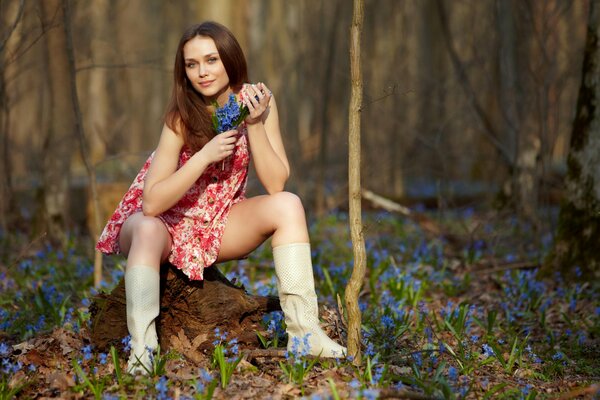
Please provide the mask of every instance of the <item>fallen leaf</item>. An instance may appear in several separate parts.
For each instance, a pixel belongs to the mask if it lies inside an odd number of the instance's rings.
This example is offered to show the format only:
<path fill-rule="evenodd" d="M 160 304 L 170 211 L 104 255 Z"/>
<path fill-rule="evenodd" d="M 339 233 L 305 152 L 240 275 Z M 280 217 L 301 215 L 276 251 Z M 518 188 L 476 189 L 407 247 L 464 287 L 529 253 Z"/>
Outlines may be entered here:
<path fill-rule="evenodd" d="M 75 384 L 73 377 L 64 372 L 58 371 L 51 373 L 47 376 L 46 380 L 48 384 L 51 388 L 56 389 L 62 392 L 67 392 L 69 388 L 74 386 Z"/>

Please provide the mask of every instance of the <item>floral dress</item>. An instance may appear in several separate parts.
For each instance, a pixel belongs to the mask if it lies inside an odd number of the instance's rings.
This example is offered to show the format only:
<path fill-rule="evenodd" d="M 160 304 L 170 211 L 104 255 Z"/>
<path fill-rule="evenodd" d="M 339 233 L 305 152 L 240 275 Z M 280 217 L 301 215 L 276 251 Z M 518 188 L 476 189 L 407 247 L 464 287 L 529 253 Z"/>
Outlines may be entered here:
<path fill-rule="evenodd" d="M 238 141 L 234 153 L 223 161 L 211 164 L 176 204 L 158 216 L 165 224 L 171 236 L 172 246 L 168 260 L 193 280 L 202 280 L 204 268 L 213 264 L 218 256 L 224 230 L 231 207 L 244 199 L 248 173 L 248 167 L 250 158 L 246 126 L 242 124 Z M 96 246 L 98 250 L 106 254 L 120 253 L 119 238 L 121 227 L 128 217 L 142 210 L 142 196 L 145 177 L 154 155 L 153 153 L 147 160 L 106 225 Z M 178 168 L 185 164 L 193 154 L 185 146 L 180 153 Z"/>

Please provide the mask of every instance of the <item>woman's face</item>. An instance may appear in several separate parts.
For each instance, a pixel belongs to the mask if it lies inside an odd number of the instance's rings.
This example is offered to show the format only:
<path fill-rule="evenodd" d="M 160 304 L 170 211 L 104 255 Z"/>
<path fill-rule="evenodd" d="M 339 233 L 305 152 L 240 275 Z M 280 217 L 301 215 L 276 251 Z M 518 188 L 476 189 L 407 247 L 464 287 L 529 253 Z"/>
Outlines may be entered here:
<path fill-rule="evenodd" d="M 221 105 L 225 103 L 231 91 L 228 76 L 213 39 L 209 37 L 201 36 L 196 36 L 187 42 L 183 48 L 183 52 L 186 74 L 194 89 L 202 95 L 208 102 L 216 101 Z"/>

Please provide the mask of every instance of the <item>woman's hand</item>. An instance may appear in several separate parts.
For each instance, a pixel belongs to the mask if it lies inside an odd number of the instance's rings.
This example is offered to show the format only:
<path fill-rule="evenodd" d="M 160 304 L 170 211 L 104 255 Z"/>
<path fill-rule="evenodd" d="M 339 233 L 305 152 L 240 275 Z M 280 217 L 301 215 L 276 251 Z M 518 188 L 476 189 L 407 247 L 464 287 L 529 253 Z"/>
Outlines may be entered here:
<path fill-rule="evenodd" d="M 222 160 L 234 153 L 236 143 L 238 139 L 238 130 L 231 130 L 218 134 L 212 139 L 200 150 L 208 163 L 214 163 Z"/>
<path fill-rule="evenodd" d="M 251 125 L 261 121 L 263 115 L 267 109 L 273 93 L 261 82 L 257 84 L 245 84 L 242 90 L 242 100 L 248 109 L 249 113 L 245 120 L 246 123 Z"/>

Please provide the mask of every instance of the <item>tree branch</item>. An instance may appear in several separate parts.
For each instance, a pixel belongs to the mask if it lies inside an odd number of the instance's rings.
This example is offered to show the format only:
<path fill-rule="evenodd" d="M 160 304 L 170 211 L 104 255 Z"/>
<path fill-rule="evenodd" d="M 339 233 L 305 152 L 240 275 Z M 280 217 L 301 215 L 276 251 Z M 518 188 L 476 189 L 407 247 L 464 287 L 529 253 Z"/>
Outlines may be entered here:
<path fill-rule="evenodd" d="M 2 53 L 5 47 L 7 42 L 12 34 L 15 30 L 22 16 L 24 8 L 24 0 L 20 0 L 19 4 L 19 8 L 16 17 L 5 36 L 5 37 L 0 40 L 0 54 Z"/>

